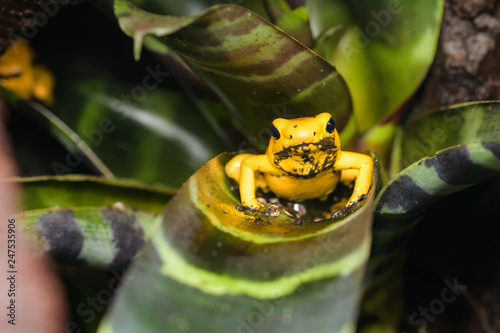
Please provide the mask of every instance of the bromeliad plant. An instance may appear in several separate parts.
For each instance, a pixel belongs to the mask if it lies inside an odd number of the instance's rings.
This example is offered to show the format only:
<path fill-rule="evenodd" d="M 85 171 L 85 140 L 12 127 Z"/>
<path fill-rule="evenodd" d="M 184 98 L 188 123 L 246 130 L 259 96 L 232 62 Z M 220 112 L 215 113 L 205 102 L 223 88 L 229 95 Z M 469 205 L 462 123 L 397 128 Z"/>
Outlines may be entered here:
<path fill-rule="evenodd" d="M 401 319 L 400 278 L 408 238 L 423 211 L 447 195 L 496 176 L 500 170 L 500 103 L 488 102 L 457 105 L 423 114 L 403 124 L 399 123 L 401 112 L 423 79 L 435 54 L 444 1 L 357 1 L 322 1 L 296 2 L 281 0 L 248 1 L 210 6 L 202 1 L 142 1 L 139 8 L 126 0 L 114 0 L 114 13 L 123 32 L 133 38 L 135 59 L 143 53 L 152 52 L 183 85 L 190 97 L 158 86 L 167 75 L 160 66 L 147 65 L 148 76 L 137 86 L 117 88 L 100 79 L 57 77 L 55 104 L 50 111 L 38 102 L 20 100 L 16 103 L 32 108 L 50 122 L 51 129 L 72 152 L 77 148 L 102 176 L 98 177 L 72 175 L 14 179 L 24 185 L 21 221 L 35 248 L 52 252 L 58 260 L 79 261 L 100 268 L 123 267 L 133 261 L 127 280 L 101 323 L 97 332 L 356 332 L 396 332 Z M 225 150 L 262 150 L 268 145 L 270 122 L 277 117 L 313 116 L 328 111 L 334 118 L 343 149 L 363 152 L 371 149 L 376 168 L 371 190 L 360 208 L 340 218 L 297 223 L 284 212 L 276 216 L 248 215 L 236 209 L 239 199 L 223 169 L 234 153 L 217 154 Z M 55 162 L 52 166 L 61 173 L 71 173 L 75 161 L 70 156 L 65 163 Z M 336 196 L 350 196 L 339 191 Z"/>

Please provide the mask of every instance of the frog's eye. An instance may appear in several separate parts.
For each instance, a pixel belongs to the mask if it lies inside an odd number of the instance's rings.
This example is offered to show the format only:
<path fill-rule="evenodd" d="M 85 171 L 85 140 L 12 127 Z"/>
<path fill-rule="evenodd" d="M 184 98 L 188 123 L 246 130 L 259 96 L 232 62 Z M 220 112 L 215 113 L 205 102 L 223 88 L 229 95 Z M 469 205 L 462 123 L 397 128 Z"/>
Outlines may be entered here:
<path fill-rule="evenodd" d="M 326 131 L 329 133 L 333 133 L 335 129 L 335 123 L 333 119 L 334 118 L 330 118 L 326 126 Z"/>
<path fill-rule="evenodd" d="M 271 134 L 277 141 L 280 137 L 280 134 L 278 129 L 273 125 L 275 124 L 272 124 L 270 130 L 271 130 Z"/>

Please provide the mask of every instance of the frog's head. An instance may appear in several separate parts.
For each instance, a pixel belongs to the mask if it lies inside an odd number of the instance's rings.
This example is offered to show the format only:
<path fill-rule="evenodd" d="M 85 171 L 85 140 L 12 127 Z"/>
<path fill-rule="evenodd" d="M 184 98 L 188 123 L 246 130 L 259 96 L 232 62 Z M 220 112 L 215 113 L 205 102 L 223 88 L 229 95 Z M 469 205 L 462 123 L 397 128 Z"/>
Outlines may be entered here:
<path fill-rule="evenodd" d="M 322 113 L 316 116 L 292 119 L 285 119 L 279 118 L 274 120 L 271 127 L 271 132 L 272 136 L 266 154 L 272 164 L 281 169 L 288 175 L 300 178 L 311 178 L 324 171 L 332 170 L 340 150 L 340 142 L 338 133 L 335 127 L 335 123 L 329 113 Z"/>

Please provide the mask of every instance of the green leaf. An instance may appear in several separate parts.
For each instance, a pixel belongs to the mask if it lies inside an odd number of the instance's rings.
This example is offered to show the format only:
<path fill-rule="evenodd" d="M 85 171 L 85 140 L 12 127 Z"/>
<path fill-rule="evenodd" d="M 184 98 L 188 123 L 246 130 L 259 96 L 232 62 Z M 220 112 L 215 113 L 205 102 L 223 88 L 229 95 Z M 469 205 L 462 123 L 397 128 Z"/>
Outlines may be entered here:
<path fill-rule="evenodd" d="M 336 67 L 345 79 L 352 95 L 355 115 L 360 132 L 364 132 L 399 108 L 415 91 L 425 76 L 435 56 L 444 5 L 444 0 L 423 0 L 419 1 L 407 0 L 398 1 L 386 0 L 369 1 L 365 0 L 346 1 L 338 0 L 307 1 L 314 38 L 318 38 L 317 51 Z"/>
<path fill-rule="evenodd" d="M 136 211 L 119 204 L 113 206 L 65 208 L 58 207 L 24 212 L 18 215 L 14 216 L 26 240 L 34 251 L 43 251 L 50 252 L 53 257 L 60 262 L 82 263 L 99 268 L 122 268 L 128 265 L 135 256 L 142 248 L 145 241 L 145 231 L 152 225 L 155 215 L 147 212 Z"/>
<path fill-rule="evenodd" d="M 142 247 L 147 233 L 153 224 L 154 217 L 163 210 L 166 204 L 173 194 L 175 190 L 162 186 L 145 184 L 134 180 L 118 179 L 108 179 L 83 175 L 69 175 L 65 176 L 17 178 L 3 181 L 19 182 L 23 187 L 21 202 L 23 212 L 16 216 L 27 240 L 35 251 L 49 251 L 58 261 L 73 263 L 84 262 L 91 266 L 101 268 L 123 268 L 130 262 Z"/>
<path fill-rule="evenodd" d="M 155 68 L 147 66 L 144 81 L 136 86 L 119 84 L 98 79 L 61 79 L 56 94 L 58 102 L 54 111 L 67 126 L 72 128 L 78 135 L 117 177 L 131 178 L 146 182 L 161 183 L 177 188 L 194 172 L 211 158 L 227 148 L 211 128 L 188 98 L 181 94 L 160 88 L 158 84 L 168 73 L 157 64 Z M 71 169 L 71 165 L 64 166 Z"/>
<path fill-rule="evenodd" d="M 271 20 L 274 24 L 282 29 L 306 46 L 310 48 L 314 46 L 314 42 L 312 36 L 309 26 L 309 16 L 306 7 L 302 6 L 299 6 L 295 8 L 291 8 L 291 4 L 285 0 L 266 0 L 263 1 L 270 16 Z"/>
<path fill-rule="evenodd" d="M 397 326 L 401 309 L 402 295 L 401 275 L 412 230 L 420 221 L 424 210 L 444 197 L 478 183 L 500 176 L 500 102 L 495 102 L 462 104 L 423 114 L 405 125 L 397 136 L 395 157 L 400 157 L 399 166 L 406 166 L 378 194 L 375 204 L 375 216 L 373 228 L 373 243 L 368 272 L 373 278 L 367 288 L 362 311 L 364 318 L 372 319 L 377 318 L 384 326 L 393 328 Z"/>
<path fill-rule="evenodd" d="M 250 330 L 256 332 L 354 332 L 359 298 L 363 284 L 364 268 L 369 252 L 371 223 L 375 183 L 366 201 L 355 211 L 342 218 L 295 224 L 294 220 L 252 215 L 247 215 L 235 207 L 240 203 L 231 189 L 231 184 L 224 171 L 224 166 L 233 155 L 223 154 L 212 160 L 189 179 L 170 202 L 162 216 L 158 218 L 151 242 L 147 245 L 129 272 L 133 277 L 119 293 L 98 332 L 181 332 L 187 330 L 195 332 L 230 332 Z"/>
<path fill-rule="evenodd" d="M 494 102 L 488 103 L 472 103 L 456 106 L 425 114 L 407 124 L 403 130 L 401 166 L 407 166 L 390 181 L 377 197 L 376 212 L 399 215 L 417 212 L 427 207 L 445 196 L 498 175 L 500 170 L 500 135 L 498 131 L 500 127 L 500 103 Z"/>
<path fill-rule="evenodd" d="M 376 151 L 379 158 L 379 162 L 381 166 L 381 171 L 383 180 L 381 184 L 385 185 L 388 181 L 387 176 L 385 171 L 387 167 L 391 165 L 392 158 L 395 151 L 393 141 L 397 127 L 392 121 L 387 123 L 381 124 L 375 126 L 371 129 L 362 137 L 358 140 L 356 148 L 357 151 L 363 151 L 372 150 Z"/>
<path fill-rule="evenodd" d="M 18 182 L 23 188 L 21 195 L 21 209 L 24 211 L 47 208 L 55 206 L 68 207 L 110 205 L 121 202 L 132 208 L 156 213 L 160 213 L 174 193 L 174 189 L 158 185 L 151 185 L 128 179 L 108 179 L 84 175 L 68 175 L 64 176 L 46 176 L 23 178 L 16 178 L 3 181 L 11 181 Z"/>
<path fill-rule="evenodd" d="M 247 8 L 264 17 L 266 16 L 266 11 L 261 1 L 230 0 L 171 0 L 167 1 L 161 0 L 133 0 L 131 3 L 147 11 L 152 12 L 157 14 L 182 16 L 199 14 L 201 11 L 205 10 L 211 6 L 223 4 L 229 4 L 238 5 Z"/>
<path fill-rule="evenodd" d="M 232 113 L 235 123 L 245 135 L 264 148 L 270 136 L 269 125 L 271 120 L 277 116 L 283 117 L 312 116 L 324 111 L 332 113 L 340 130 L 346 126 L 350 118 L 351 110 L 351 102 L 348 90 L 343 80 L 331 65 L 281 30 L 247 9 L 232 5 L 223 5 L 213 6 L 199 15 L 178 17 L 154 15 L 141 10 L 122 0 L 116 0 L 115 5 L 115 13 L 124 32 L 134 38 L 136 57 L 139 54 L 145 37 L 150 35 L 181 56 L 186 63 L 215 91 Z"/>

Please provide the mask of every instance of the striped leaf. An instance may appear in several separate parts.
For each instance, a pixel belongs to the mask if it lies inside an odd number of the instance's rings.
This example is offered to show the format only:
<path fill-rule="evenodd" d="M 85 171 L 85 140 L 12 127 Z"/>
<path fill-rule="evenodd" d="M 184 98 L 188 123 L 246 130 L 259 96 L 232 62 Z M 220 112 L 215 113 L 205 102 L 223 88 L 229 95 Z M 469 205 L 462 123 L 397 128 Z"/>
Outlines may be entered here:
<path fill-rule="evenodd" d="M 398 324 L 401 308 L 401 273 L 403 266 L 411 232 L 420 221 L 424 210 L 444 197 L 478 183 L 500 176 L 500 102 L 485 102 L 459 105 L 424 114 L 405 125 L 399 141 L 401 145 L 394 156 L 399 159 L 398 165 L 405 167 L 381 190 L 376 199 L 372 252 L 369 267 L 370 276 L 374 277 L 367 289 L 363 306 L 365 318 L 378 318 L 383 324 L 393 328 Z"/>
<path fill-rule="evenodd" d="M 346 80 L 353 98 L 354 111 L 360 132 L 365 132 L 402 106 L 415 91 L 425 76 L 435 56 L 444 5 L 444 0 L 403 0 L 399 1 L 377 0 L 356 0 L 352 1 L 338 0 L 316 0 L 307 2 L 314 38 L 318 39 L 316 48 L 317 52 L 338 68 Z"/>
<path fill-rule="evenodd" d="M 69 175 L 65 176 L 49 176 L 8 179 L 1 182 L 16 182 L 24 188 L 21 194 L 21 205 L 23 212 L 15 216 L 19 223 L 27 240 L 36 252 L 50 252 L 57 261 L 69 263 L 82 263 L 99 268 L 124 268 L 135 256 L 145 243 L 146 231 L 153 225 L 154 217 L 162 211 L 174 192 L 172 189 L 161 186 L 153 186 L 133 180 L 114 180 L 84 175 Z"/>
<path fill-rule="evenodd" d="M 229 4 L 238 5 L 249 9 L 263 17 L 267 18 L 267 13 L 262 1 L 229 0 L 171 0 L 167 1 L 161 0 L 147 0 L 135 1 L 135 0 L 131 3 L 138 5 L 141 9 L 158 14 L 182 16 L 187 15 L 194 15 L 198 14 L 202 11 L 207 9 L 211 6 L 222 4 Z"/>
<path fill-rule="evenodd" d="M 341 77 L 335 69 L 320 57 L 275 26 L 254 13 L 242 7 L 231 5 L 219 5 L 211 7 L 198 15 L 186 16 L 168 16 L 156 15 L 140 10 L 124 0 L 116 0 L 115 5 L 115 13 L 123 31 L 134 39 L 135 55 L 139 55 L 144 41 L 156 41 L 147 45 L 163 45 L 176 52 L 219 96 L 231 112 L 237 125 L 246 136 L 262 147 L 266 146 L 270 136 L 269 129 L 270 121 L 276 117 L 312 116 L 317 114 L 318 110 L 330 112 L 334 115 L 339 130 L 343 129 L 349 121 L 351 112 L 351 101 L 347 87 Z M 152 36 L 156 39 L 147 38 Z"/>
<path fill-rule="evenodd" d="M 377 197 L 376 212 L 386 214 L 398 215 L 418 212 L 445 196 L 493 177 L 500 171 L 500 135 L 498 131 L 500 127 L 500 103 L 474 103 L 457 106 L 422 115 L 404 126 L 403 133 L 400 165 L 405 168 L 393 178 Z"/>
<path fill-rule="evenodd" d="M 362 288 L 365 264 L 369 254 L 371 221 L 374 189 L 359 209 L 343 218 L 296 224 L 293 219 L 286 219 L 248 215 L 236 209 L 239 202 L 224 171 L 224 166 L 232 155 L 223 154 L 212 160 L 189 179 L 169 203 L 163 215 L 159 217 L 152 238 L 132 267 L 128 281 L 117 297 L 98 332 L 102 333 L 119 332 L 239 332 L 354 332 L 359 298 Z"/>
<path fill-rule="evenodd" d="M 306 46 L 310 48 L 314 47 L 314 43 L 309 25 L 309 19 L 308 12 L 304 4 L 305 3 L 299 4 L 284 0 L 265 0 L 263 2 L 272 22 Z"/>
<path fill-rule="evenodd" d="M 48 208 L 53 206 L 70 207 L 111 205 L 117 202 L 121 202 L 133 208 L 159 214 L 164 208 L 169 199 L 173 196 L 175 190 L 167 187 L 145 184 L 134 180 L 122 179 L 108 179 L 85 175 L 68 175 L 64 176 L 46 176 L 22 178 L 16 178 L 4 181 L 18 182 L 23 188 L 21 195 L 21 206 L 23 211 Z"/>
<path fill-rule="evenodd" d="M 128 265 L 143 246 L 145 241 L 145 230 L 153 224 L 154 214 L 133 210 L 121 204 L 116 204 L 112 206 L 65 208 L 58 207 L 24 212 L 13 217 L 19 222 L 19 226 L 25 238 L 34 250 L 40 252 L 50 252 L 55 259 L 61 262 L 81 263 L 100 268 L 122 268 Z"/>

